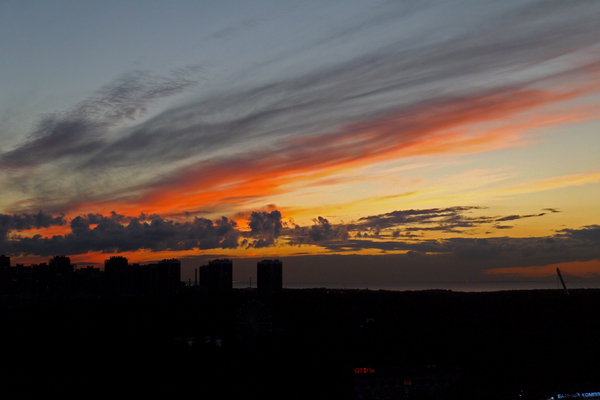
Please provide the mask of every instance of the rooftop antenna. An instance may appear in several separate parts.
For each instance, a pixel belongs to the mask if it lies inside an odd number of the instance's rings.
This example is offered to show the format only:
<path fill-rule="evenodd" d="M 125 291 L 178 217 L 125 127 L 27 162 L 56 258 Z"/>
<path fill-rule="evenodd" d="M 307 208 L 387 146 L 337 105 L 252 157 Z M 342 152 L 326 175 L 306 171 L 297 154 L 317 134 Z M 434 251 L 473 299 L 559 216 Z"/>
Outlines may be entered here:
<path fill-rule="evenodd" d="M 567 295 L 569 295 L 569 293 L 562 276 L 559 269 L 557 267 L 557 274 L 561 282 L 563 287 L 566 294 Z"/>

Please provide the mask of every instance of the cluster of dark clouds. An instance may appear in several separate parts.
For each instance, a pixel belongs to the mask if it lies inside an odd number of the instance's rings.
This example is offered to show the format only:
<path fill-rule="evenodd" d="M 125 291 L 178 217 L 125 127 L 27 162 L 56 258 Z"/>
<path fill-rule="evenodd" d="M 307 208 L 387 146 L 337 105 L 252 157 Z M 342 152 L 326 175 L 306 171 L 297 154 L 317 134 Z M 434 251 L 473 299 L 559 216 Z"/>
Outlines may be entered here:
<path fill-rule="evenodd" d="M 195 250 L 237 248 L 239 245 L 240 233 L 236 223 L 224 217 L 214 221 L 204 218 L 197 218 L 183 223 L 162 218 L 156 215 L 133 217 L 126 217 L 114 213 L 109 216 L 91 214 L 75 217 L 69 222 L 71 233 L 44 237 L 38 234 L 32 237 L 22 237 L 15 233 L 5 235 L 0 243 L 1 252 L 12 254 L 30 254 L 44 256 L 56 254 L 81 254 L 93 251 L 115 253 L 142 250 L 158 251 L 169 250 Z M 18 225 L 12 224 L 13 231 L 45 226 L 25 225 Z M 61 217 L 55 217 L 56 226 L 67 222 Z M 12 216 L 2 215 L 0 219 L 10 218 Z"/>
<path fill-rule="evenodd" d="M 456 206 L 458 207 L 442 208 L 399 210 L 387 213 L 364 217 L 355 222 L 350 223 L 337 227 L 338 230 L 342 229 L 347 232 L 354 232 L 355 238 L 363 238 L 374 237 L 378 238 L 389 237 L 417 237 L 428 231 L 435 231 L 447 233 L 469 234 L 469 230 L 479 227 L 486 227 L 490 229 L 511 229 L 515 225 L 501 225 L 500 223 L 535 217 L 541 217 L 550 212 L 560 212 L 554 209 L 547 209 L 540 213 L 534 214 L 500 216 L 470 215 L 473 211 L 486 209 L 484 207 L 470 206 Z"/>
<path fill-rule="evenodd" d="M 61 226 L 67 223 L 67 221 L 63 215 L 54 217 L 51 215 L 41 211 L 36 214 L 28 214 L 26 213 L 10 215 L 4 214 L 0 214 L 0 240 L 6 240 L 9 233 L 13 231 L 17 231 L 46 228 L 53 226 Z"/>
<path fill-rule="evenodd" d="M 62 216 L 54 216 L 41 212 L 36 214 L 0 215 L 0 250 L 3 254 L 50 256 L 56 254 L 83 254 L 91 251 L 108 253 L 131 252 L 139 250 L 166 251 L 235 249 L 239 247 L 260 248 L 282 245 L 317 245 L 336 254 L 351 254 L 364 250 L 378 250 L 385 252 L 403 251 L 413 258 L 434 258 L 442 262 L 444 257 L 454 263 L 458 260 L 467 264 L 479 263 L 490 268 L 512 266 L 538 266 L 570 261 L 586 261 L 600 258 L 600 226 L 593 225 L 575 229 L 562 229 L 549 236 L 521 238 L 499 237 L 482 238 L 456 237 L 441 239 L 417 239 L 394 234 L 400 230 L 426 230 L 435 229 L 454 232 L 454 228 L 469 228 L 493 225 L 495 221 L 539 217 L 546 213 L 516 216 L 471 216 L 467 214 L 479 207 L 455 207 L 440 209 L 407 210 L 365 217 L 350 223 L 333 224 L 323 217 L 315 218 L 312 226 L 300 226 L 290 221 L 285 222 L 279 210 L 252 212 L 247 221 L 248 229 L 241 229 L 235 222 L 224 217 L 214 220 L 195 217 L 192 221 L 179 222 L 151 215 L 128 217 L 114 213 L 108 216 L 93 214 L 78 216 L 68 221 Z M 71 233 L 49 237 L 38 235 L 32 237 L 20 236 L 20 231 L 58 226 L 69 224 Z"/>
<path fill-rule="evenodd" d="M 245 236 L 249 236 L 241 244 L 248 248 L 252 247 L 256 248 L 260 248 L 272 246 L 275 244 L 277 239 L 281 234 L 283 227 L 282 215 L 280 211 L 274 210 L 270 212 L 263 211 L 261 212 L 252 212 L 248 220 L 248 225 L 250 232 Z"/>
<path fill-rule="evenodd" d="M 600 258 L 600 226 L 593 225 L 576 229 L 559 230 L 553 235 L 542 237 L 514 238 L 508 237 L 472 238 L 469 231 L 475 228 L 494 229 L 513 228 L 509 225 L 498 225 L 498 223 L 538 217 L 561 211 L 554 209 L 545 209 L 542 213 L 501 216 L 471 215 L 471 212 L 485 208 L 470 206 L 457 207 L 414 210 L 401 210 L 362 218 L 352 223 L 332 225 L 325 219 L 321 218 L 310 228 L 295 227 L 290 238 L 290 244 L 317 243 L 324 248 L 337 253 L 350 253 L 365 250 L 379 250 L 383 252 L 404 251 L 413 257 L 438 257 L 442 255 L 469 263 L 477 262 L 498 267 L 543 265 L 571 261 L 587 261 Z M 447 233 L 462 234 L 464 237 L 453 237 L 441 239 L 425 239 L 420 236 L 427 231 L 435 231 Z M 312 229 L 326 234 L 310 235 Z M 303 229 L 305 234 L 294 237 L 293 233 L 300 233 Z"/>
<path fill-rule="evenodd" d="M 301 226 L 291 223 L 287 228 L 286 232 L 288 240 L 288 244 L 295 245 L 317 244 L 330 243 L 340 241 L 345 241 L 350 237 L 345 224 L 333 225 L 325 218 L 320 216 L 312 220 L 314 221 L 312 226 Z"/>

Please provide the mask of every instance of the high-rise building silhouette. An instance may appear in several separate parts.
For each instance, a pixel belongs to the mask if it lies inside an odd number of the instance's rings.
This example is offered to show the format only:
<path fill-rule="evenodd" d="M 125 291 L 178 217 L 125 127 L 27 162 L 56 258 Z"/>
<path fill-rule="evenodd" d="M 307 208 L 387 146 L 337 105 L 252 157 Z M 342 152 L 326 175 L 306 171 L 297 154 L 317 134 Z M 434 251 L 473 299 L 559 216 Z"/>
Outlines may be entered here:
<path fill-rule="evenodd" d="M 176 259 L 163 260 L 155 264 L 139 265 L 141 264 L 129 264 L 125 257 L 116 256 L 105 261 L 105 270 L 106 282 L 108 293 L 117 294 L 170 294 L 178 292 L 181 284 L 180 279 L 181 272 L 180 261 Z"/>
<path fill-rule="evenodd" d="M 111 256 L 109 260 L 105 260 L 105 272 L 110 275 L 115 274 L 124 273 L 128 268 L 128 262 L 127 258 L 120 256 Z"/>
<path fill-rule="evenodd" d="M 73 271 L 73 266 L 70 262 L 70 258 L 64 255 L 58 256 L 58 255 L 49 261 L 50 268 L 57 271 L 64 272 Z"/>
<path fill-rule="evenodd" d="M 75 293 L 79 296 L 90 297 L 98 297 L 103 293 L 104 287 L 103 272 L 98 268 L 91 266 L 87 266 L 84 268 L 76 269 L 73 274 L 75 285 Z"/>
<path fill-rule="evenodd" d="M 157 267 L 157 289 L 159 293 L 167 294 L 178 293 L 181 283 L 181 268 L 180 261 L 176 259 L 165 260 L 159 261 Z"/>
<path fill-rule="evenodd" d="M 33 264 L 27 267 L 19 263 L 14 267 L 10 267 L 10 257 L 0 254 L 0 295 L 58 296 L 63 297 L 77 296 L 132 295 L 162 295 L 179 293 L 181 286 L 181 270 L 180 261 L 175 259 L 163 260 L 157 263 L 145 265 L 129 264 L 127 258 L 120 256 L 114 256 L 105 261 L 104 271 L 90 266 L 86 268 L 75 269 L 75 264 L 71 264 L 69 257 L 63 255 L 54 257 L 47 263 Z M 231 261 L 229 271 L 229 287 L 231 287 Z"/>
<path fill-rule="evenodd" d="M 105 266 L 104 270 L 106 283 L 106 290 L 111 294 L 130 294 L 134 290 L 132 289 L 131 270 L 127 258 L 120 256 L 112 256 L 109 260 L 105 260 Z"/>
<path fill-rule="evenodd" d="M 261 291 L 270 292 L 280 291 L 282 288 L 282 262 L 279 260 L 265 260 L 257 262 L 257 290 Z"/>
<path fill-rule="evenodd" d="M 216 259 L 208 262 L 208 265 L 200 266 L 200 287 L 207 290 L 214 291 L 224 291 L 232 289 L 232 261 L 229 259 Z"/>
<path fill-rule="evenodd" d="M 10 265 L 10 257 L 4 255 L 0 255 L 0 293 L 2 294 L 7 293 L 11 282 L 12 281 Z"/>
<path fill-rule="evenodd" d="M 49 291 L 62 295 L 67 295 L 71 294 L 73 281 L 74 265 L 70 263 L 70 258 L 64 255 L 56 256 L 49 261 L 48 268 L 47 283 Z"/>

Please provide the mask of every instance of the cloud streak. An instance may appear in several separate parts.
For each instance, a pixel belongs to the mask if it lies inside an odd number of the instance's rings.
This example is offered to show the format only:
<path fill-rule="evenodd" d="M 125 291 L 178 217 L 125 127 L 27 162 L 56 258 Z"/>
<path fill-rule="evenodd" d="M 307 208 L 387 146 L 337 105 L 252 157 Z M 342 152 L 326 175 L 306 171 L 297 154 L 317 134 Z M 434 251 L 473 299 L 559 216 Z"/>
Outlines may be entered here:
<path fill-rule="evenodd" d="M 166 212 L 160 192 L 173 189 L 183 201 L 176 208 L 247 200 L 276 193 L 282 184 L 301 176 L 325 170 L 354 167 L 402 157 L 473 153 L 529 144 L 522 131 L 465 131 L 468 126 L 479 122 L 504 121 L 531 110 L 584 95 L 583 90 L 552 90 L 559 83 L 591 76 L 599 60 L 593 57 L 574 63 L 556 61 L 567 56 L 575 56 L 599 42 L 600 30 L 595 22 L 599 6 L 586 2 L 570 2 L 569 6 L 510 3 L 497 8 L 474 7 L 479 25 L 458 25 L 452 22 L 460 14 L 451 14 L 448 21 L 440 20 L 440 33 L 430 32 L 425 42 L 410 35 L 386 41 L 330 63 L 306 70 L 294 71 L 262 83 L 249 81 L 232 90 L 201 93 L 198 99 L 166 110 L 147 120 L 124 127 L 123 123 L 143 114 L 151 106 L 197 86 L 199 69 L 178 70 L 162 77 L 143 72 L 127 73 L 68 111 L 44 117 L 21 145 L 0 155 L 0 165 L 11 172 L 10 183 L 28 199 L 33 210 L 50 198 L 58 198 L 65 187 L 77 187 L 76 194 L 67 200 L 56 200 L 44 209 L 60 212 L 81 212 L 83 207 L 93 204 L 108 204 L 96 212 L 114 209 L 121 200 L 152 212 Z M 302 51 L 308 54 L 340 40 L 352 40 L 375 29 L 393 29 L 423 12 L 439 17 L 447 5 L 436 8 L 386 8 L 330 33 L 327 40 L 307 44 Z M 294 57 L 290 54 L 282 58 L 267 58 L 261 68 L 268 70 Z M 229 187 L 231 195 L 212 190 L 198 180 L 210 180 L 212 186 Z M 43 163 L 46 167 L 31 174 L 32 167 Z M 23 203 L 13 203 L 12 210 L 23 210 Z M 257 66 L 239 72 L 249 75 Z M 232 171 L 228 163 L 242 167 Z"/>
<path fill-rule="evenodd" d="M 559 94 L 536 90 L 521 90 L 517 89 L 489 93 L 473 97 L 446 99 L 411 107 L 393 114 L 340 127 L 335 131 L 296 138 L 284 138 L 262 149 L 200 161 L 176 170 L 150 182 L 132 188 L 139 196 L 127 199 L 127 203 L 140 211 L 166 212 L 168 207 L 178 210 L 193 209 L 196 204 L 212 205 L 226 203 L 233 204 L 281 193 L 286 184 L 309 183 L 315 173 L 325 175 L 389 160 L 418 156 L 460 155 L 526 145 L 519 130 L 500 133 L 487 131 L 473 132 L 461 128 L 481 122 L 507 119 L 535 107 L 570 98 L 570 94 Z M 108 207 L 120 207 L 116 202 Z"/>
<path fill-rule="evenodd" d="M 44 116 L 22 145 L 1 155 L 0 166 L 6 168 L 30 167 L 60 159 L 71 158 L 72 156 L 93 153 L 104 145 L 108 129 L 125 120 L 133 120 L 147 112 L 148 107 L 159 100 L 179 94 L 198 83 L 186 76 L 190 74 L 186 70 L 172 71 L 171 76 L 157 77 L 141 71 L 133 71 L 122 76 L 113 82 L 99 89 L 94 95 L 65 112 Z"/>

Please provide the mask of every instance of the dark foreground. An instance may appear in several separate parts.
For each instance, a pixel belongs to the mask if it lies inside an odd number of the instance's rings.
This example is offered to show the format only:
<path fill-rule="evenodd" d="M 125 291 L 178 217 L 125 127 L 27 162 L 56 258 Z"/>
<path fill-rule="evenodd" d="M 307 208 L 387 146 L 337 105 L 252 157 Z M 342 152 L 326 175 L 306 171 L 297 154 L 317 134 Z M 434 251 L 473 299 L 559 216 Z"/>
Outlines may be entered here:
<path fill-rule="evenodd" d="M 3 372 L 1 378 L 2 398 L 111 398 L 115 397 L 172 398 L 351 399 L 355 398 L 472 399 L 545 399 L 554 394 L 600 391 L 600 290 L 572 291 L 568 298 L 560 291 L 516 291 L 485 293 L 467 293 L 444 291 L 394 292 L 385 291 L 289 290 L 270 295 L 235 289 L 226 295 L 194 292 L 168 297 L 128 297 L 93 299 L 2 300 L 0 338 Z"/>

